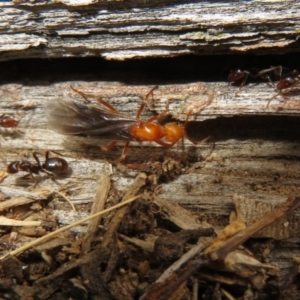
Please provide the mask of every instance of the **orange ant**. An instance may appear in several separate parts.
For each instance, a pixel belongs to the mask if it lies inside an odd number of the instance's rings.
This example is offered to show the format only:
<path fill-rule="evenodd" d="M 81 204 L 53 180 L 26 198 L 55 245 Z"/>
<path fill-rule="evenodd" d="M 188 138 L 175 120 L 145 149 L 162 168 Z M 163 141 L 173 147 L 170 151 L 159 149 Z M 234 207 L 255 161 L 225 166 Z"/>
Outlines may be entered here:
<path fill-rule="evenodd" d="M 70 135 L 101 136 L 105 138 L 109 138 L 114 140 L 104 149 L 108 151 L 116 145 L 117 140 L 125 140 L 126 142 L 121 156 L 119 161 L 123 161 L 126 157 L 129 149 L 129 145 L 130 141 L 145 142 L 143 141 L 155 142 L 160 145 L 166 147 L 171 147 L 185 136 L 185 127 L 191 112 L 188 113 L 185 123 L 182 124 L 174 122 L 161 125 L 156 122 L 165 112 L 157 116 L 153 117 L 144 122 L 140 118 L 149 97 L 158 86 L 154 86 L 146 95 L 141 105 L 136 114 L 136 118 L 132 118 L 124 115 L 119 112 L 111 105 L 100 98 L 86 94 L 72 87 L 70 87 L 87 101 L 87 97 L 92 97 L 97 99 L 104 107 L 80 103 L 73 101 L 58 100 L 55 102 L 51 101 L 48 105 L 48 121 L 52 129 L 60 133 Z M 213 100 L 211 96 L 209 103 Z"/>
<path fill-rule="evenodd" d="M 230 85 L 234 83 L 240 82 L 242 80 L 240 87 L 236 93 L 236 95 L 237 95 L 245 84 L 247 80 L 249 77 L 254 78 L 258 78 L 267 79 L 272 86 L 273 86 L 273 82 L 268 74 L 276 71 L 276 74 L 281 75 L 282 71 L 282 66 L 278 66 L 274 67 L 271 67 L 267 69 L 262 70 L 254 74 L 249 71 L 239 69 L 231 70 L 229 75 L 228 78 L 228 82 Z"/>
<path fill-rule="evenodd" d="M 299 72 L 295 70 L 290 73 L 289 73 L 284 76 L 282 76 L 277 84 L 276 89 L 278 92 L 277 94 L 270 98 L 268 102 L 266 107 L 268 108 L 270 103 L 273 99 L 279 95 L 285 94 L 289 92 L 299 84 L 300 80 L 300 74 L 298 73 Z"/>
<path fill-rule="evenodd" d="M 7 173 L 14 174 L 20 171 L 28 172 L 35 182 L 36 182 L 35 178 L 34 178 L 33 174 L 37 174 L 37 175 L 41 172 L 46 173 L 49 175 L 62 175 L 70 173 L 70 169 L 66 160 L 62 158 L 58 157 L 49 157 L 50 151 L 47 151 L 45 157 L 45 161 L 42 165 L 37 155 L 37 152 L 33 152 L 33 156 L 37 163 L 33 163 L 26 161 L 14 161 L 10 163 L 7 167 Z"/>

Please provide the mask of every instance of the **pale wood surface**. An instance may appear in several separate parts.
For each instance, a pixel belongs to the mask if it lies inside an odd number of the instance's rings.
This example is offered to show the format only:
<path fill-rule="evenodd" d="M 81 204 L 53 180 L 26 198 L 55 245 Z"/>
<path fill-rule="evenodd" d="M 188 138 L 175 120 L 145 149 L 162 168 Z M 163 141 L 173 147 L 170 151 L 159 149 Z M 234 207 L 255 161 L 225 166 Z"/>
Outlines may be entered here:
<path fill-rule="evenodd" d="M 255 1 L 199 1 L 194 2 L 182 1 L 120 1 L 91 3 L 92 1 L 51 1 L 50 3 L 15 1 L 15 3 L 1 3 L 0 17 L 1 21 L 0 28 L 1 32 L 0 41 L 1 61 L 22 58 L 38 58 L 85 57 L 93 56 L 119 60 L 150 57 L 163 57 L 196 54 L 242 54 L 248 52 L 276 54 L 300 50 L 297 40 L 299 33 L 299 15 L 300 5 L 298 1 L 259 2 Z"/>
<path fill-rule="evenodd" d="M 216 95 L 211 104 L 198 114 L 197 108 L 191 118 L 198 121 L 191 122 L 187 128 L 187 135 L 194 141 L 198 142 L 210 135 L 212 136 L 211 142 L 195 145 L 187 139 L 184 140 L 184 150 L 180 142 L 169 150 L 154 143 L 131 143 L 127 163 L 137 163 L 149 160 L 149 149 L 151 149 L 151 158 L 156 159 L 167 153 L 185 151 L 196 157 L 207 158 L 191 170 L 189 174 L 182 175 L 176 180 L 163 187 L 165 192 L 162 196 L 187 205 L 196 210 L 202 210 L 227 216 L 232 207 L 231 198 L 235 192 L 255 199 L 260 198 L 267 202 L 284 200 L 287 195 L 299 192 L 299 168 L 297 159 L 300 155 L 299 142 L 297 131 L 298 124 L 297 111 L 277 110 L 281 96 L 271 104 L 269 110 L 265 107 L 269 96 L 272 95 L 272 88 L 263 83 L 256 86 L 250 85 L 241 90 L 239 95 L 235 97 L 236 87 L 231 87 L 225 84 L 199 83 L 160 86 L 154 93 L 154 107 L 157 112 L 163 111 L 167 99 L 171 99 L 170 112 L 177 119 L 185 120 L 187 108 L 199 106 L 207 101 L 208 95 L 201 93 L 202 89 L 215 91 Z M 134 173 L 127 169 L 124 174 L 104 160 L 118 158 L 121 152 L 122 146 L 107 153 L 100 149 L 97 145 L 106 145 L 109 141 L 79 137 L 70 137 L 55 133 L 47 127 L 46 118 L 45 103 L 57 98 L 80 99 L 80 97 L 69 88 L 71 84 L 86 92 L 101 96 L 125 114 L 134 115 L 150 86 L 127 86 L 112 82 L 81 82 L 65 82 L 37 87 L 12 84 L 2 85 L 0 114 L 7 113 L 16 113 L 16 118 L 22 117 L 18 128 L 23 134 L 2 128 L 1 147 L 3 160 L 2 171 L 8 162 L 25 158 L 33 162 L 32 151 L 40 151 L 42 156 L 45 150 L 54 150 L 64 155 L 73 170 L 72 177 L 65 179 L 57 179 L 61 183 L 76 183 L 82 186 L 72 199 L 76 202 L 86 199 L 92 200 L 96 182 L 94 176 L 101 172 L 112 173 L 116 181 L 115 186 L 121 189 L 126 189 Z M 16 174 L 5 179 L 3 185 L 11 186 L 20 175 Z M 50 179 L 40 184 L 44 188 L 48 185 L 58 187 Z M 145 108 L 145 119 L 154 114 Z M 191 192 L 186 192 L 185 183 L 193 186 Z M 27 106 L 28 110 L 16 109 L 15 107 Z M 94 148 L 87 148 L 83 143 L 94 145 Z M 31 179 L 27 184 L 32 185 Z M 294 117 L 288 115 L 293 113 Z"/>
<path fill-rule="evenodd" d="M 138 173 L 123 166 L 110 164 L 111 160 L 119 157 L 123 146 L 107 153 L 96 147 L 88 148 L 81 144 L 106 145 L 109 141 L 94 140 L 75 137 L 66 137 L 49 130 L 46 123 L 45 104 L 57 98 L 80 99 L 70 88 L 71 85 L 85 92 L 98 95 L 113 105 L 122 113 L 134 116 L 145 94 L 156 84 L 160 87 L 154 94 L 153 110 L 158 113 L 163 112 L 167 100 L 171 100 L 170 111 L 175 119 L 184 121 L 188 110 L 193 109 L 187 129 L 187 137 L 198 142 L 209 136 L 213 136 L 209 142 L 195 145 L 185 138 L 183 148 L 181 142 L 171 149 L 165 149 L 153 143 L 132 143 L 126 163 L 138 163 L 157 159 L 168 155 L 172 157 L 182 152 L 190 154 L 198 164 L 189 167 L 182 166 L 180 175 L 161 186 L 160 198 L 182 204 L 202 221 L 206 221 L 218 228 L 228 223 L 229 215 L 233 209 L 232 198 L 235 193 L 253 200 L 253 207 L 248 210 L 262 209 L 257 203 L 279 205 L 291 194 L 299 194 L 300 161 L 299 114 L 298 94 L 291 96 L 286 103 L 280 95 L 266 108 L 267 102 L 275 93 L 274 89 L 264 82 L 246 85 L 237 96 L 237 87 L 228 86 L 225 77 L 218 81 L 184 80 L 165 81 L 155 74 L 156 80 L 130 80 L 133 70 L 129 67 L 118 79 L 99 68 L 99 79 L 91 79 L 84 73 L 73 77 L 71 68 L 65 79 L 47 80 L 48 69 L 41 71 L 41 79 L 27 79 L 26 72 L 22 80 L 14 80 L 19 71 L 12 62 L 11 73 L 1 74 L 0 101 L 0 114 L 13 114 L 20 120 L 19 133 L 1 129 L 1 171 L 5 170 L 8 163 L 14 160 L 27 159 L 34 162 L 31 152 L 51 150 L 59 151 L 69 163 L 73 171 L 71 176 L 53 181 L 46 176 L 35 189 L 31 179 L 19 180 L 22 174 L 10 175 L 0 185 L 2 195 L 18 197 L 29 190 L 35 195 L 39 190 L 58 190 L 67 195 L 79 209 L 75 212 L 62 200 L 53 202 L 53 212 L 61 224 L 68 224 L 88 215 L 88 208 L 97 190 L 98 174 L 105 173 L 111 175 L 113 189 L 124 193 Z M 129 3 L 97 4 L 78 8 L 60 5 L 14 6 L 10 4 L 2 4 L 1 16 L 3 21 L 0 48 L 2 61 L 20 58 L 54 58 L 98 56 L 122 60 L 128 58 L 166 56 L 189 54 L 238 53 L 255 50 L 259 53 L 284 53 L 297 50 L 299 2 L 253 3 L 234 1 L 235 5 L 202 2 L 185 5 L 181 3 L 155 7 L 147 3 L 135 8 Z M 298 222 L 294 217 L 291 221 L 296 232 L 288 232 L 289 240 L 277 246 L 272 253 L 275 262 L 284 266 L 292 266 L 291 257 L 299 255 Z M 211 104 L 201 111 L 201 107 L 213 92 L 214 98 Z M 146 107 L 144 115 L 145 119 L 152 117 L 153 113 Z M 220 71 L 225 67 L 228 75 L 229 66 L 218 66 Z M 204 66 L 199 72 L 205 75 L 207 71 Z M 169 66 L 165 69 L 171 73 L 175 70 Z M 86 231 L 85 226 L 76 231 Z M 124 21 L 130 23 L 124 28 Z"/>

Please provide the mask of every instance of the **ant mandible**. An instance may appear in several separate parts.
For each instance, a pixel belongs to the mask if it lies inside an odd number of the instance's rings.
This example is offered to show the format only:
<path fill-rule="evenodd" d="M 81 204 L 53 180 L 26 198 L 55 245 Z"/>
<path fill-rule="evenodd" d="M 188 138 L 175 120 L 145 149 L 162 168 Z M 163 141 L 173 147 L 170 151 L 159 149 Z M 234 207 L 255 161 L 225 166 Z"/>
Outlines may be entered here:
<path fill-rule="evenodd" d="M 235 94 L 237 95 L 239 93 L 249 77 L 254 78 L 258 78 L 267 79 L 272 86 L 273 86 L 273 82 L 268 74 L 276 71 L 276 73 L 280 76 L 282 72 L 282 66 L 274 66 L 276 67 L 271 67 L 267 69 L 262 70 L 255 74 L 254 74 L 249 71 L 239 69 L 231 70 L 229 75 L 228 78 L 228 84 L 232 85 L 230 84 L 236 83 L 242 80 L 242 82 L 239 89 L 237 90 Z"/>
<path fill-rule="evenodd" d="M 36 183 L 36 180 L 33 174 L 37 175 L 41 172 L 46 173 L 49 175 L 62 175 L 70 173 L 70 169 L 66 160 L 62 158 L 58 157 L 49 157 L 50 151 L 46 151 L 45 157 L 45 161 L 42 165 L 37 155 L 37 152 L 33 152 L 33 156 L 37 163 L 31 163 L 27 161 L 14 161 L 10 163 L 7 167 L 7 173 L 14 174 L 20 171 L 28 172 L 32 178 Z"/>
<path fill-rule="evenodd" d="M 130 141 L 144 142 L 145 141 L 154 142 L 165 147 L 171 147 L 185 136 L 185 127 L 191 112 L 188 112 L 186 120 L 183 124 L 174 122 L 161 125 L 156 122 L 165 112 L 157 116 L 153 117 L 144 122 L 140 118 L 149 97 L 158 86 L 154 86 L 146 95 L 143 102 L 138 110 L 135 118 L 126 116 L 118 112 L 115 108 L 105 101 L 100 98 L 90 94 L 86 94 L 72 87 L 71 88 L 80 95 L 88 102 L 88 97 L 96 98 L 98 102 L 105 106 L 107 109 L 100 108 L 99 106 L 87 105 L 73 101 L 58 100 L 55 102 L 51 101 L 48 106 L 48 120 L 51 127 L 56 131 L 63 134 L 76 135 L 101 136 L 108 136 L 114 140 L 104 149 L 108 151 L 116 145 L 117 140 L 125 140 L 126 142 L 121 156 L 118 161 L 122 161 L 126 158 L 129 148 Z M 209 103 L 213 100 L 210 98 Z"/>

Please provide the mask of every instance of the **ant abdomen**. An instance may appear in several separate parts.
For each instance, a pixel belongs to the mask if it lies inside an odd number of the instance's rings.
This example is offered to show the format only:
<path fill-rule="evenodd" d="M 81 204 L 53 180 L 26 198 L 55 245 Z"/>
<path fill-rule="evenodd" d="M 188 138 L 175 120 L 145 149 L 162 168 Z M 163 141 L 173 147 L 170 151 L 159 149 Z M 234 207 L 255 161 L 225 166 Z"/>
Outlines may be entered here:
<path fill-rule="evenodd" d="M 294 78 L 290 76 L 289 77 L 283 78 L 278 82 L 277 87 L 278 91 L 280 91 L 290 88 L 294 86 L 298 83 L 298 82 L 299 81 Z"/>
<path fill-rule="evenodd" d="M 19 161 L 14 161 L 10 163 L 7 167 L 7 173 L 14 174 L 19 172 L 19 168 L 18 167 L 20 163 Z"/>
<path fill-rule="evenodd" d="M 248 73 L 247 71 L 243 71 L 239 69 L 235 70 L 231 70 L 230 73 L 228 77 L 228 81 L 230 84 L 238 81 L 244 78 Z"/>
<path fill-rule="evenodd" d="M 67 161 L 59 157 L 55 157 L 51 158 L 48 158 L 42 166 L 42 168 L 52 173 L 57 175 L 66 174 L 70 173 L 70 169 L 68 165 Z"/>

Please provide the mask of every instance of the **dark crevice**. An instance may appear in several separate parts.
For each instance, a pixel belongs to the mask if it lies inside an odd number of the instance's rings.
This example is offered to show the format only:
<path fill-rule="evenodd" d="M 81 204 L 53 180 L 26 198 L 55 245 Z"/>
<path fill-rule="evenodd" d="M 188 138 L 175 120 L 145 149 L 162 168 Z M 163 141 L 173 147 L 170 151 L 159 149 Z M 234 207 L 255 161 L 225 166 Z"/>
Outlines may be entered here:
<path fill-rule="evenodd" d="M 19 82 L 25 84 L 30 84 L 34 82 L 34 85 L 43 84 L 45 80 L 50 83 L 59 82 L 67 80 L 90 80 L 119 81 L 125 84 L 158 84 L 185 83 L 199 81 L 207 82 L 214 81 L 227 82 L 227 78 L 230 70 L 240 68 L 245 70 L 254 68 L 261 69 L 269 68 L 271 66 L 281 65 L 290 70 L 300 69 L 299 55 L 296 53 L 282 56 L 277 55 L 257 56 L 251 55 L 189 56 L 185 56 L 173 58 L 158 58 L 122 61 L 108 61 L 101 58 L 79 58 L 57 59 L 36 59 L 18 60 L 0 63 L 1 70 L 0 79 L 0 83 L 14 83 Z"/>
<path fill-rule="evenodd" d="M 211 135 L 216 142 L 220 142 L 232 139 L 243 141 L 250 139 L 257 139 L 275 141 L 291 141 L 296 142 L 300 141 L 300 136 L 299 132 L 300 124 L 300 118 L 289 116 L 237 116 L 233 117 L 221 117 L 200 122 L 189 122 L 186 129 L 188 138 L 194 141 L 199 141 Z"/>

